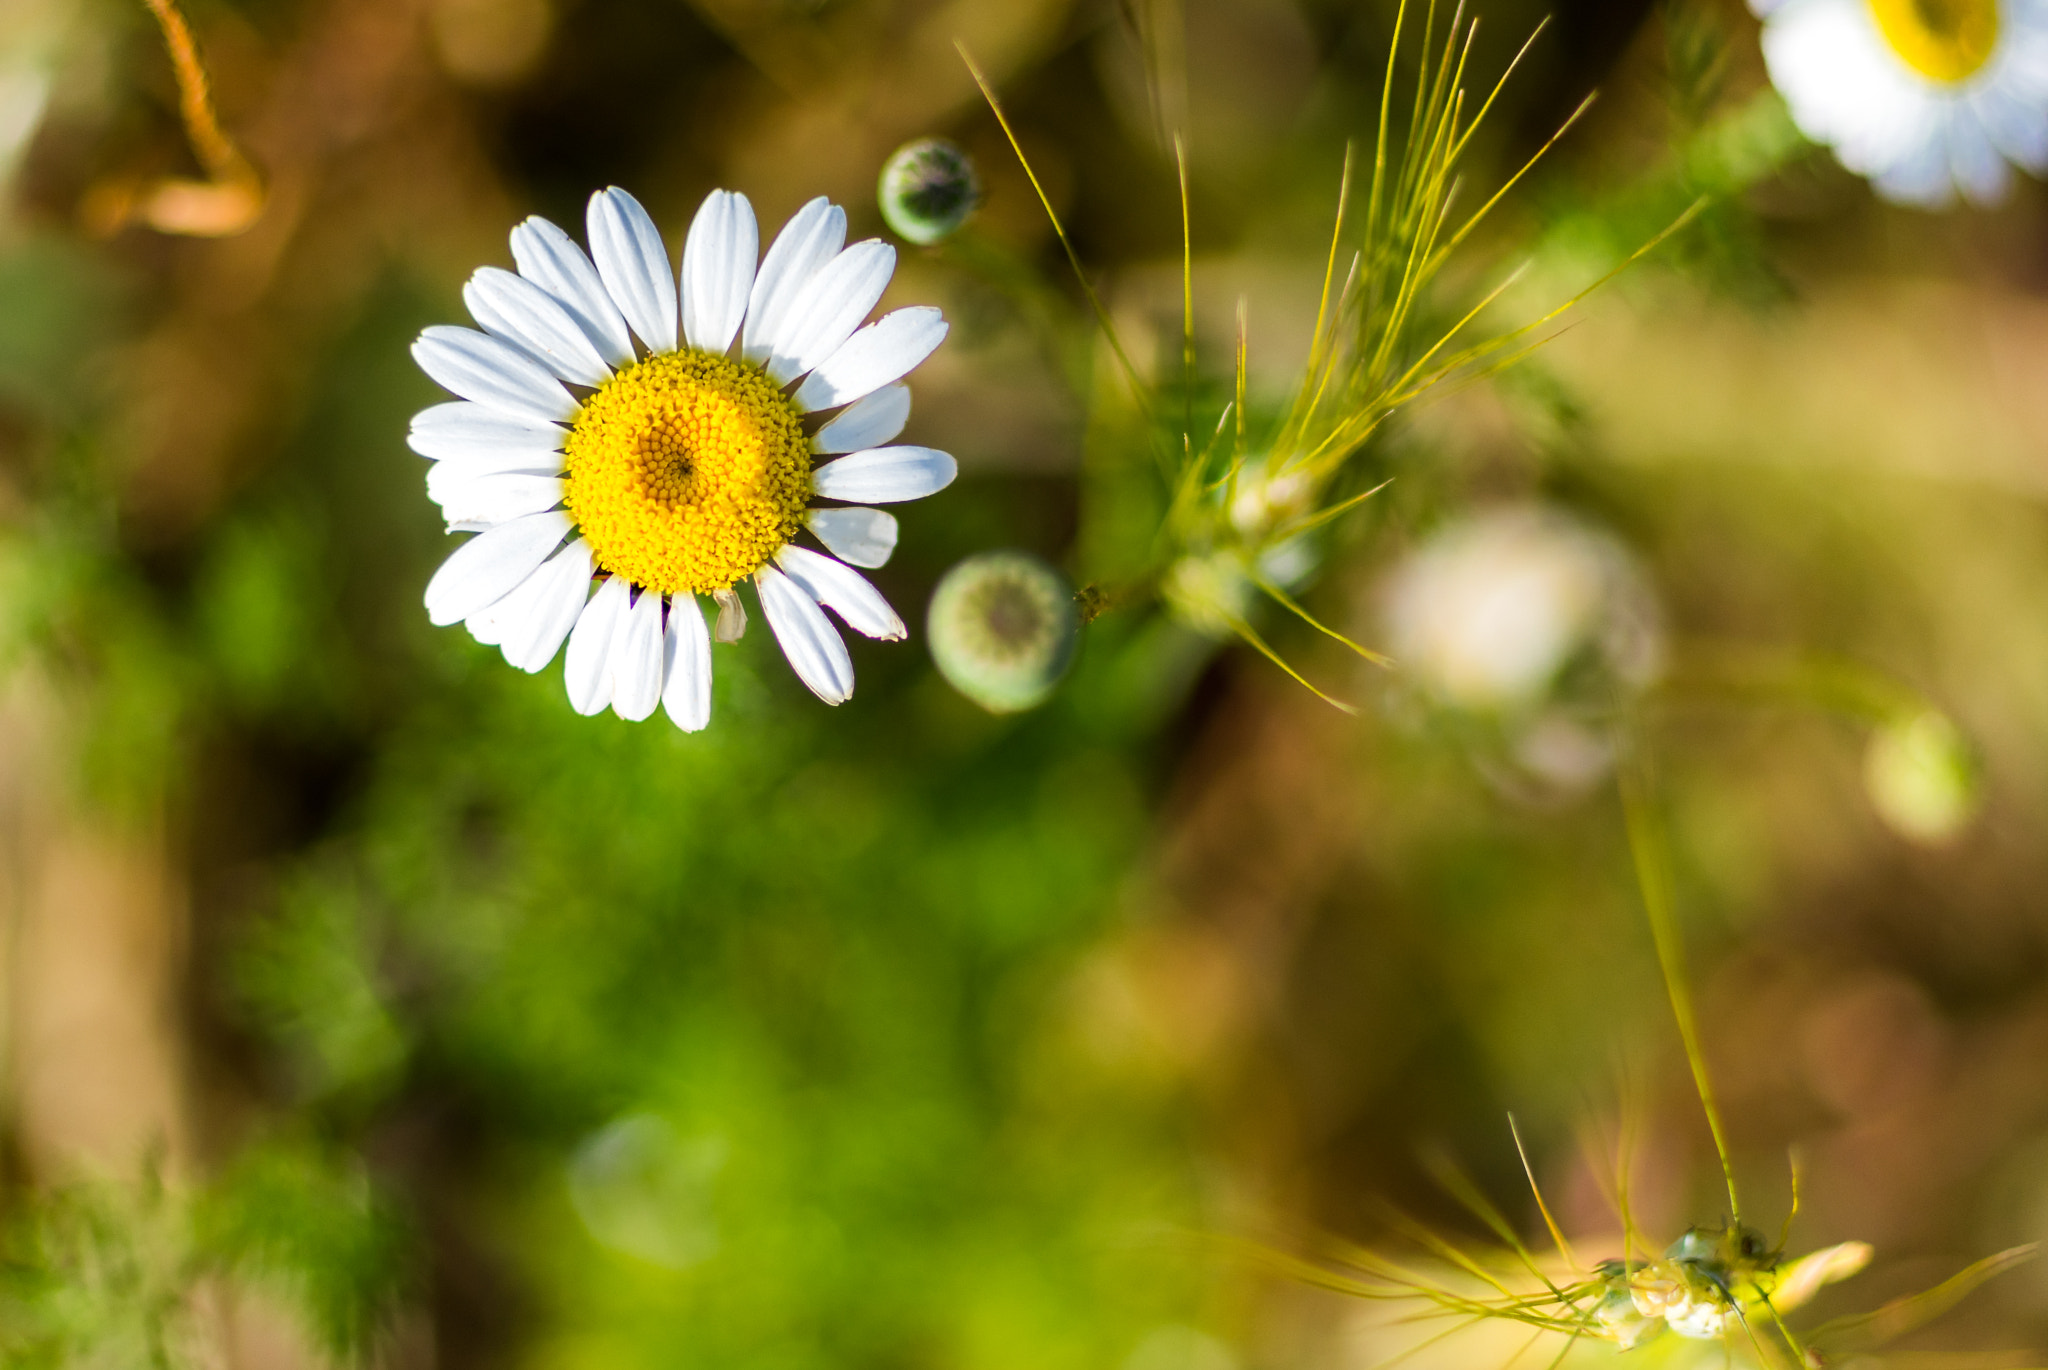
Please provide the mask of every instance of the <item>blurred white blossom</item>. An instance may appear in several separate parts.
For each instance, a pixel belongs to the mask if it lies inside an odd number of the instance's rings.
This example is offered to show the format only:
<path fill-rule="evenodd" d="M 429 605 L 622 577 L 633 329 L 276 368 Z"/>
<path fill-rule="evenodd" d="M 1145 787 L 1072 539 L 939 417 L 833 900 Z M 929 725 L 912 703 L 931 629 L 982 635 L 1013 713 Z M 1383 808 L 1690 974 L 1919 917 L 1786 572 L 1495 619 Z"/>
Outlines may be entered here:
<path fill-rule="evenodd" d="M 1506 714 L 1525 711 L 1545 700 L 1569 664 L 1588 656 L 1624 688 L 1639 688 L 1656 677 L 1662 665 L 1663 639 L 1656 604 L 1638 568 L 1616 540 L 1555 509 L 1512 505 L 1461 519 L 1444 527 L 1394 570 L 1386 586 L 1385 609 L 1391 651 L 1402 668 L 1441 701 L 1469 711 Z"/>
<path fill-rule="evenodd" d="M 1973 203 L 1996 203 L 2009 189 L 2012 163 L 2038 174 L 2048 170 L 2048 5 L 2029 0 L 1751 0 L 1764 22 L 1762 45 L 1767 68 L 1802 133 L 1832 148 L 1845 167 L 1870 179 L 1880 194 L 1894 201 L 1931 206 L 1952 202 L 1958 190 Z"/>

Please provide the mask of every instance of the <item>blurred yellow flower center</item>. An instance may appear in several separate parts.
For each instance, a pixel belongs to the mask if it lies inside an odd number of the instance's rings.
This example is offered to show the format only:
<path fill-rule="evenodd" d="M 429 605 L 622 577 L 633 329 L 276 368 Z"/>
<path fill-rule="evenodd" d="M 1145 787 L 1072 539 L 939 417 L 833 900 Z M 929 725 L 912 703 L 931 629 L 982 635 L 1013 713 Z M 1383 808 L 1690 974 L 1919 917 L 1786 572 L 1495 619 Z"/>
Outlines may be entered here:
<path fill-rule="evenodd" d="M 1986 65 L 1996 48 L 2000 30 L 1998 0 L 1867 0 L 1883 39 L 1907 65 L 1935 82 L 1961 82 Z"/>
<path fill-rule="evenodd" d="M 642 587 L 668 593 L 704 593 L 729 587 L 763 565 L 798 532 L 809 493 L 809 443 L 794 409 L 765 374 L 717 355 L 685 351 L 654 356 L 620 371 L 586 401 L 565 444 L 567 504 L 599 567 Z"/>

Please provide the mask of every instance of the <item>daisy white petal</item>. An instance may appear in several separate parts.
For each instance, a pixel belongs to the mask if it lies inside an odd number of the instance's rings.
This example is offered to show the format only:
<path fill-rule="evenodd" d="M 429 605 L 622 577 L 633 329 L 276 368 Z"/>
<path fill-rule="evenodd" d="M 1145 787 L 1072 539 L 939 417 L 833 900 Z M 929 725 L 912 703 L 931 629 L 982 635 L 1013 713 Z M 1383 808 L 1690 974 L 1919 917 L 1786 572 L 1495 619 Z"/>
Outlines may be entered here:
<path fill-rule="evenodd" d="M 659 702 L 662 691 L 664 648 L 661 594 L 644 588 L 619 625 L 611 646 L 612 706 L 619 718 L 639 722 L 650 716 Z"/>
<path fill-rule="evenodd" d="M 1988 133 L 2002 154 L 2018 165 L 2037 175 L 2048 172 L 2048 120 L 2011 92 L 2001 90 L 1985 91 L 1973 104 Z"/>
<path fill-rule="evenodd" d="M 512 230 L 511 249 L 520 274 L 553 295 L 577 321 L 602 357 L 614 367 L 632 363 L 635 355 L 627 325 L 586 253 L 567 233 L 549 221 L 535 215 Z"/>
<path fill-rule="evenodd" d="M 426 469 L 426 498 L 435 502 L 448 522 L 503 522 L 520 514 L 537 514 L 552 504 L 543 504 L 512 514 L 459 513 L 459 506 L 492 500 L 519 500 L 511 491 L 522 489 L 538 499 L 546 488 L 559 501 L 563 493 L 562 472 L 547 465 L 501 469 L 484 461 L 438 461 Z M 490 490 L 470 488 L 500 486 L 495 497 Z"/>
<path fill-rule="evenodd" d="M 908 635 L 904 622 L 870 582 L 842 562 L 791 544 L 777 553 L 776 562 L 789 579 L 820 604 L 836 611 L 849 627 L 871 638 L 887 641 L 901 640 Z"/>
<path fill-rule="evenodd" d="M 487 645 L 501 646 L 523 631 L 534 612 L 542 603 L 554 577 L 551 570 L 565 556 L 565 548 L 529 575 L 514 589 L 490 605 L 467 618 L 464 625 L 476 640 Z"/>
<path fill-rule="evenodd" d="M 897 503 L 922 498 L 949 486 L 957 474 L 957 463 L 948 453 L 924 447 L 898 446 L 856 452 L 819 466 L 812 474 L 813 491 L 826 498 L 863 503 Z"/>
<path fill-rule="evenodd" d="M 502 623 L 492 606 L 465 620 L 463 626 L 479 644 L 487 646 L 498 646 L 501 640 Z M 520 591 L 516 590 L 505 600 L 515 599 Z"/>
<path fill-rule="evenodd" d="M 514 616 L 518 611 L 540 571 L 536 570 L 517 586 L 492 604 L 467 617 L 463 625 L 476 641 L 486 646 L 498 646 L 503 640 L 504 634 L 516 620 Z"/>
<path fill-rule="evenodd" d="M 578 538 L 567 544 L 520 588 L 521 614 L 503 633 L 502 650 L 507 663 L 530 674 L 541 670 L 552 660 L 578 620 L 590 592 L 592 560 L 588 545 Z"/>
<path fill-rule="evenodd" d="M 1866 173 L 1880 194 L 1892 202 L 1932 209 L 1945 206 L 1954 200 L 1954 186 L 1948 163 L 1945 141 L 1938 128 L 1932 128 L 1886 162 L 1873 162 Z M 1844 164 L 1859 169 L 1845 159 Z"/>
<path fill-rule="evenodd" d="M 553 468 L 561 466 L 561 449 L 568 433 L 556 425 L 520 421 L 473 402 L 458 401 L 433 406 L 414 417 L 407 442 L 414 452 L 435 460 L 464 460 L 488 463 L 496 469 Z M 530 454 L 531 459 L 505 462 L 506 453 Z"/>
<path fill-rule="evenodd" d="M 886 564 L 893 552 L 899 533 L 897 520 L 886 512 L 872 508 L 848 507 L 809 510 L 806 520 L 811 531 L 835 556 L 854 566 L 876 568 Z"/>
<path fill-rule="evenodd" d="M 539 434 L 553 438 L 557 443 L 566 436 L 566 430 L 554 421 L 522 419 L 501 413 L 467 400 L 439 402 L 417 412 L 410 421 L 411 428 L 417 431 L 465 428 L 483 423 L 494 430 L 516 429 L 529 434 Z"/>
<path fill-rule="evenodd" d="M 779 384 L 786 384 L 830 357 L 860 325 L 879 300 L 894 272 L 895 248 L 877 240 L 866 240 L 845 249 L 816 271 L 779 322 L 775 336 L 763 339 L 772 349 L 766 371 Z"/>
<path fill-rule="evenodd" d="M 564 672 L 565 685 L 573 709 L 584 716 L 596 715 L 611 703 L 613 686 L 610 664 L 613 643 L 629 610 L 629 586 L 623 577 L 613 575 L 603 584 L 583 609 L 569 637 Z"/>
<path fill-rule="evenodd" d="M 710 635 L 695 595 L 679 594 L 670 605 L 664 641 L 664 668 L 666 677 L 661 704 L 677 727 L 690 733 L 707 727 L 711 710 L 712 661 Z"/>
<path fill-rule="evenodd" d="M 812 450 L 821 454 L 845 453 L 882 446 L 900 434 L 909 417 L 911 398 L 908 386 L 892 383 L 877 390 L 849 406 L 822 428 L 813 439 Z"/>
<path fill-rule="evenodd" d="M 589 206 L 588 229 L 594 262 L 609 294 L 636 334 L 655 352 L 676 351 L 678 310 L 676 280 L 659 233 L 639 201 L 615 186 L 593 196 Z"/>
<path fill-rule="evenodd" d="M 454 393 L 511 417 L 544 423 L 573 417 L 579 405 L 561 383 L 538 363 L 506 343 L 470 329 L 436 324 L 425 329 L 411 350 L 416 361 L 431 378 Z"/>
<path fill-rule="evenodd" d="M 845 212 L 821 195 L 806 204 L 783 228 L 762 260 L 751 291 L 742 333 L 742 356 L 757 365 L 767 360 L 790 307 L 820 267 L 840 251 L 845 239 Z"/>
<path fill-rule="evenodd" d="M 464 466 L 443 462 L 430 469 L 427 480 L 429 497 L 442 509 L 444 518 L 451 522 L 494 524 L 555 508 L 563 499 L 564 483 L 559 475 L 531 471 L 472 473 Z"/>
<path fill-rule="evenodd" d="M 837 705 L 851 696 L 854 684 L 852 663 L 842 639 L 816 603 L 777 569 L 763 566 L 754 576 L 764 613 L 777 640 L 795 672 L 811 691 L 828 704 Z"/>
<path fill-rule="evenodd" d="M 563 453 L 531 448 L 507 447 L 474 455 L 454 456 L 437 460 L 429 476 L 429 494 L 438 503 L 443 501 L 434 492 L 438 489 L 452 489 L 458 483 L 504 474 L 515 474 L 561 477 L 565 461 Z"/>
<path fill-rule="evenodd" d="M 908 373 L 929 356 L 945 338 L 948 328 L 938 307 L 920 306 L 896 310 L 853 335 L 808 376 L 793 398 L 794 405 L 806 412 L 843 405 L 865 396 Z"/>
<path fill-rule="evenodd" d="M 1988 131 L 1974 112 L 1959 107 L 1951 118 L 1948 133 L 1948 159 L 1957 186 L 1973 204 L 1992 205 L 2003 199 L 2011 183 L 2010 167 L 1995 146 Z"/>
<path fill-rule="evenodd" d="M 463 620 L 509 593 L 539 566 L 569 532 L 569 517 L 559 510 L 528 515 L 493 527 L 458 548 L 439 568 L 425 591 L 425 604 L 432 622 L 443 627 Z"/>
<path fill-rule="evenodd" d="M 508 271 L 486 266 L 475 272 L 463 291 L 465 302 L 480 325 L 489 333 L 524 350 L 562 379 L 594 388 L 610 378 L 612 373 L 581 327 L 559 301 L 538 286 Z"/>
<path fill-rule="evenodd" d="M 726 353 L 740 327 L 754 285 L 759 233 L 751 204 L 743 194 L 714 189 L 702 204 L 686 239 L 681 270 L 681 301 L 683 332 L 690 346 L 716 354 Z"/>

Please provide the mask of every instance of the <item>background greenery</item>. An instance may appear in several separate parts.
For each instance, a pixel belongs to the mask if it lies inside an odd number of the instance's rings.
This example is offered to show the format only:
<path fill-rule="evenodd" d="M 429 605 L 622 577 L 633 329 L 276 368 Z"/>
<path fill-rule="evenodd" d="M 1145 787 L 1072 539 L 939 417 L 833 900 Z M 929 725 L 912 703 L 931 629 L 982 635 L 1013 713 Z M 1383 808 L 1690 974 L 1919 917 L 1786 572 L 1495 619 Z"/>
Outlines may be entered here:
<path fill-rule="evenodd" d="M 20 0 L 0 22 L 0 106 L 20 108 L 0 252 L 0 607 L 8 878 L 8 1247 L 0 1355 L 22 1365 L 130 1365 L 182 1354 L 289 1367 L 334 1354 L 409 1366 L 1369 1366 L 1384 1350 L 1352 1306 L 1266 1278 L 1213 1241 L 1383 1233 L 1386 1202 L 1469 1229 L 1417 1156 L 1443 1147 L 1519 1218 L 1530 1207 L 1502 1115 L 1513 1109 L 1574 1233 L 1612 1230 L 1578 1132 L 1638 1118 L 1638 1209 L 1655 1232 L 1716 1219 L 1715 1171 L 1662 1001 L 1610 786 L 1531 787 L 1512 776 L 1504 721 L 1463 715 L 1282 621 L 1272 640 L 1362 716 L 1336 713 L 1252 655 L 1130 604 L 1089 625 L 1070 682 L 1039 712 L 993 719 L 943 685 L 917 631 L 934 580 L 970 551 L 1015 545 L 1093 580 L 1134 559 L 1157 511 L 1041 214 L 950 45 L 959 36 L 987 66 L 1145 369 L 1177 365 L 1179 223 L 1167 128 L 1188 130 L 1204 384 L 1227 385 L 1235 300 L 1248 299 L 1256 412 L 1267 416 L 1302 363 L 1346 139 L 1370 136 L 1392 15 L 1339 0 L 820 0 L 214 0 L 191 8 L 229 126 L 267 176 L 269 203 L 249 232 L 213 241 L 85 226 L 95 186 L 192 169 L 162 44 L 139 5 Z M 1705 219 L 1516 373 L 1435 402 L 1365 455 L 1395 486 L 1332 534 L 1306 597 L 1324 619 L 1379 644 L 1388 567 L 1465 510 L 1541 500 L 1621 539 L 1660 602 L 1670 666 L 1642 708 L 1668 801 L 1708 1040 L 1753 1200 L 1780 1216 L 1788 1145 L 1808 1158 L 1798 1249 L 1858 1237 L 1881 1248 L 1853 1306 L 1930 1282 L 1990 1249 L 2048 1234 L 2048 1002 L 2040 890 L 2048 885 L 2048 558 L 2043 197 L 2029 184 L 2004 211 L 1938 217 L 1891 210 L 1786 133 L 1738 7 L 1563 6 L 1482 138 L 1482 164 L 1517 166 L 1596 85 L 1603 99 L 1447 287 L 1445 307 L 1532 257 L 1509 311 L 1544 309 L 1710 193 Z M 971 237 L 903 255 L 891 300 L 942 302 L 956 330 L 919 379 L 912 437 L 960 455 L 960 484 L 906 511 L 900 555 L 876 580 L 914 623 L 908 646 L 856 646 L 857 696 L 828 711 L 801 690 L 761 629 L 722 653 L 710 732 L 574 716 L 554 669 L 528 678 L 418 607 L 445 544 L 402 430 L 436 394 L 405 350 L 529 211 L 575 225 L 591 188 L 629 186 L 675 238 L 712 185 L 746 190 L 769 225 L 818 192 L 879 234 L 872 184 L 893 146 L 935 132 L 971 149 L 989 189 Z M 1878 821 L 1861 778 L 1872 722 L 1845 678 L 1945 709 L 1982 757 L 1983 815 L 1946 845 L 1914 845 Z M 2021 1272 L 1937 1330 L 1941 1347 L 2019 1348 L 2045 1340 L 2040 1275 Z M 1538 16 L 1515 2 L 1488 9 L 1474 61 L 1489 82 Z M 133 1037 L 97 1030 L 79 974 L 142 1017 Z"/>

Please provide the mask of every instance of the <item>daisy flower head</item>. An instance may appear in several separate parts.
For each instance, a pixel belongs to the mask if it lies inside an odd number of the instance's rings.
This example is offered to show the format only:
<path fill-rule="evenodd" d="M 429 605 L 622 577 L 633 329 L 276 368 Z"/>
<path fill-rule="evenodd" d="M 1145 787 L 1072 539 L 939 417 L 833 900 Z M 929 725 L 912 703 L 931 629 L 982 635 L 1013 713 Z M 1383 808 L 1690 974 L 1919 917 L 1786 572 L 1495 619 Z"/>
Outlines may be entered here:
<path fill-rule="evenodd" d="M 937 348 L 948 328 L 937 307 L 903 307 L 865 325 L 895 270 L 895 249 L 875 239 L 845 246 L 845 212 L 821 196 L 799 209 L 757 262 L 757 221 L 744 194 L 712 191 L 691 224 L 678 273 L 652 220 L 632 195 L 614 187 L 594 194 L 588 209 L 589 253 L 554 224 L 534 216 L 511 231 L 515 272 L 484 266 L 468 282 L 463 297 L 481 329 L 429 326 L 412 348 L 420 367 L 458 398 L 415 416 L 408 445 L 433 462 L 426 484 L 453 532 L 475 533 L 432 576 L 424 601 L 434 624 L 461 623 L 515 666 L 537 673 L 566 645 L 566 691 L 577 712 L 645 720 L 659 704 L 681 729 L 703 729 L 711 713 L 711 639 L 699 598 L 716 605 L 718 641 L 737 642 L 748 621 L 738 589 L 751 581 L 760 610 L 798 677 L 827 704 L 850 698 L 855 678 L 846 645 L 824 610 L 870 638 L 904 638 L 905 623 L 855 567 L 883 566 L 898 540 L 896 519 L 871 505 L 912 500 L 943 490 L 957 474 L 953 457 L 931 448 L 891 445 L 910 414 L 905 376 Z M 798 544 L 807 532 L 824 550 Z"/>
<path fill-rule="evenodd" d="M 1951 202 L 1958 191 L 1972 203 L 1993 204 L 2008 190 L 2013 163 L 2038 175 L 2048 170 L 2048 0 L 1751 0 L 1764 24 L 1761 46 L 1770 75 L 1803 133 L 1832 149 L 1845 167 L 1870 179 L 1881 195 L 1896 202 L 1933 207 Z"/>

